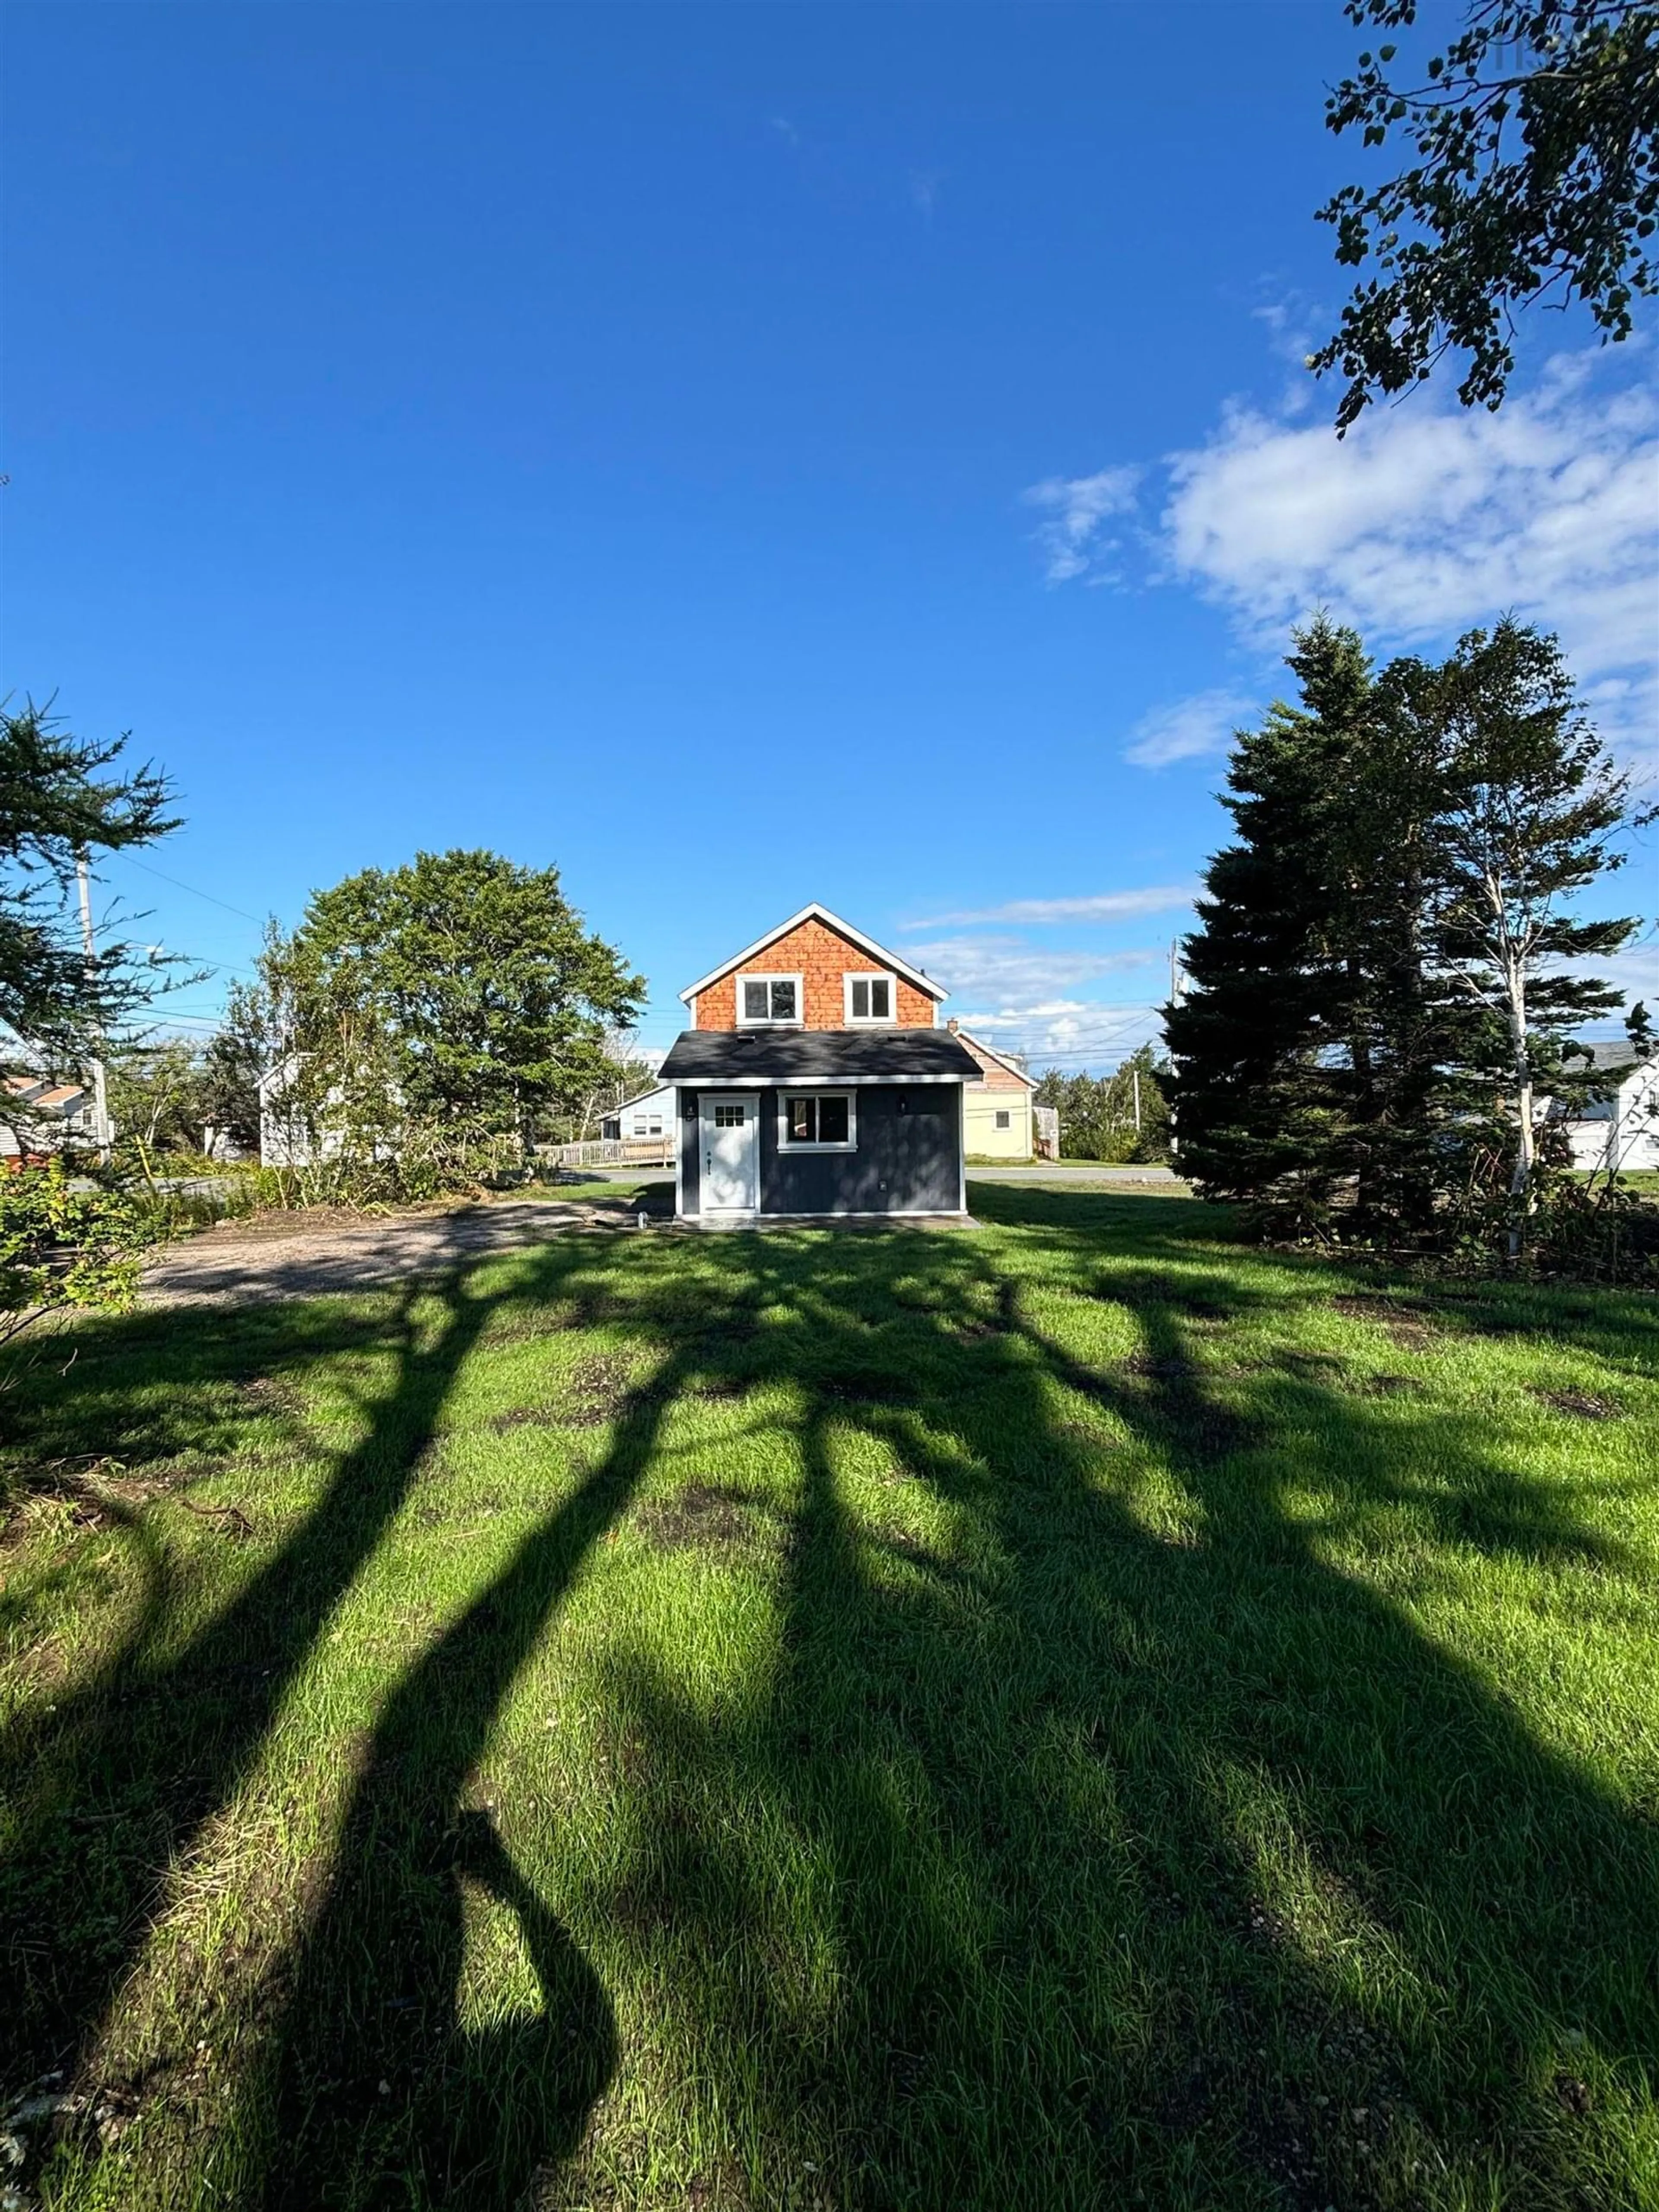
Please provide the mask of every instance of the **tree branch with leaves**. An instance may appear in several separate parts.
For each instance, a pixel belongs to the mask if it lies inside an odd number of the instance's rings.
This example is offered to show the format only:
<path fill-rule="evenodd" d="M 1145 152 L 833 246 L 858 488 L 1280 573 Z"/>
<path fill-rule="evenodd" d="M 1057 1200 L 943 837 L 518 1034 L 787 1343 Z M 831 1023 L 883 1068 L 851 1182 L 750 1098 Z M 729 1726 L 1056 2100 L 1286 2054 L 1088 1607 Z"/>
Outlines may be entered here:
<path fill-rule="evenodd" d="M 1631 336 L 1635 298 L 1659 291 L 1659 10 L 1647 0 L 1474 0 L 1461 32 L 1410 81 L 1395 76 L 1398 48 L 1391 42 L 1360 54 L 1357 70 L 1328 95 L 1326 125 L 1339 135 L 1357 130 L 1368 149 L 1403 137 L 1414 158 L 1380 185 L 1345 185 L 1317 213 L 1335 229 L 1338 263 L 1380 272 L 1354 289 L 1335 332 L 1308 362 L 1318 374 L 1338 369 L 1348 379 L 1335 417 L 1341 434 L 1376 397 L 1394 395 L 1427 378 L 1449 351 L 1468 356 L 1458 394 L 1464 405 L 1499 406 L 1514 367 L 1512 340 L 1516 311 L 1541 301 L 1581 301 L 1609 342 Z M 1410 31 L 1418 21 L 1417 0 L 1349 0 L 1346 13 L 1356 27 Z"/>

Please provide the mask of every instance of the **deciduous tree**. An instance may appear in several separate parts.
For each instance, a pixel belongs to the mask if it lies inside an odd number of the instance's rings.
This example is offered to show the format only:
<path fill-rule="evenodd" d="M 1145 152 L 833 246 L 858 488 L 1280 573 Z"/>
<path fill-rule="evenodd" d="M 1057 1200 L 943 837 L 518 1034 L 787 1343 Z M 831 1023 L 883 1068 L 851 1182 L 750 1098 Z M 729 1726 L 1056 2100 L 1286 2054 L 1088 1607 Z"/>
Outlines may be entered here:
<path fill-rule="evenodd" d="M 526 868 L 491 852 L 451 850 L 389 871 L 367 870 L 313 897 L 294 937 L 268 945 L 261 971 L 301 1068 L 296 1084 L 313 1121 L 330 1121 L 344 1143 L 371 1151 L 407 1143 L 412 1130 L 460 1156 L 468 1147 L 504 1139 L 522 1152 L 545 1115 L 576 1105 L 608 1076 L 607 1034 L 636 1018 L 645 986 L 614 949 L 587 931 L 563 896 L 556 868 Z"/>
<path fill-rule="evenodd" d="M 1347 377 L 1335 419 L 1344 431 L 1376 395 L 1392 395 L 1425 378 L 1448 350 L 1468 357 L 1458 394 L 1465 404 L 1499 405 L 1513 367 L 1513 314 L 1541 299 L 1582 301 L 1608 340 L 1630 336 L 1634 298 L 1659 289 L 1659 10 L 1648 0 L 1472 0 L 1458 35 L 1411 74 L 1396 74 L 1397 47 L 1382 43 L 1328 97 L 1327 124 L 1334 132 L 1360 131 L 1364 147 L 1382 147 L 1397 132 L 1411 147 L 1409 164 L 1378 185 L 1346 185 L 1318 212 L 1336 228 L 1338 262 L 1379 272 L 1355 288 L 1334 333 L 1308 365 Z M 1418 20 L 1417 0 L 1349 0 L 1346 11 L 1355 26 L 1410 31 Z"/>
<path fill-rule="evenodd" d="M 1439 668 L 1411 667 L 1405 687 L 1418 691 L 1441 749 L 1441 800 L 1433 827 L 1426 927 L 1443 970 L 1486 1018 L 1472 1032 L 1512 1087 L 1510 1255 L 1519 1255 L 1537 1158 L 1535 1099 L 1541 1078 L 1558 1098 L 1575 1086 L 1567 1047 L 1577 1027 L 1623 1003 L 1616 988 L 1584 973 L 1581 963 L 1619 952 L 1640 927 L 1636 916 L 1595 919 L 1582 913 L 1580 897 L 1629 858 L 1623 834 L 1652 815 L 1632 808 L 1630 778 L 1617 767 L 1583 711 L 1555 639 L 1507 620 L 1489 632 L 1472 631 Z"/>

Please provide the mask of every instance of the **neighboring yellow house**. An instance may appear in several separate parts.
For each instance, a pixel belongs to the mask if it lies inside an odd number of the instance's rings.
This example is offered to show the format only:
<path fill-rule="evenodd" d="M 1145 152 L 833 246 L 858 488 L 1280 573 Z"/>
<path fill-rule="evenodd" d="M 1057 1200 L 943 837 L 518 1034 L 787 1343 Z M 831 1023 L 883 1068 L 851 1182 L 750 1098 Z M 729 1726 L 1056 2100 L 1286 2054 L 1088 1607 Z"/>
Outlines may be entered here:
<path fill-rule="evenodd" d="M 964 1152 L 969 1157 L 1029 1160 L 1035 1153 L 1032 1098 L 1036 1084 L 1016 1061 L 996 1052 L 951 1022 L 948 1024 L 982 1070 L 980 1079 L 964 1085 Z"/>

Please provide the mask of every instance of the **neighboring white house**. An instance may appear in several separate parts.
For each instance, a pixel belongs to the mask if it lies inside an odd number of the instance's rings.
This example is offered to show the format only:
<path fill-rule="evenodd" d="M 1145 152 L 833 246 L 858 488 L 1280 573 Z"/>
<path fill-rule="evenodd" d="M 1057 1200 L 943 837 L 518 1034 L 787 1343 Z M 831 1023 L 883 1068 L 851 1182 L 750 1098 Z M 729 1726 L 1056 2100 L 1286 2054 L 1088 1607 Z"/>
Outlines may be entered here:
<path fill-rule="evenodd" d="M 1613 1168 L 1619 1170 L 1659 1170 L 1659 1056 L 1636 1065 L 1605 1100 L 1589 1105 L 1565 1122 L 1575 1166 L 1582 1170 Z M 1632 1056 L 1627 1044 L 1601 1043 L 1589 1047 L 1595 1068 L 1627 1065 Z"/>
<path fill-rule="evenodd" d="M 18 1073 L 7 1075 L 0 1085 L 0 1160 L 39 1159 L 73 1145 L 92 1146 L 97 1139 L 94 1095 L 89 1085 L 57 1083 L 49 1078 Z M 5 1113 L 6 1107 L 11 1108 L 15 1120 Z"/>
<path fill-rule="evenodd" d="M 981 1076 L 963 1086 L 964 1151 L 967 1156 L 1027 1161 L 1036 1152 L 1032 1100 L 1036 1085 L 1018 1056 L 1001 1053 L 961 1029 L 954 1020 L 947 1024 L 981 1067 Z"/>
<path fill-rule="evenodd" d="M 601 1117 L 600 1135 L 604 1140 L 661 1142 L 672 1134 L 674 1125 L 674 1091 L 672 1085 L 658 1084 L 619 1105 Z"/>
<path fill-rule="evenodd" d="M 259 1160 L 262 1166 L 306 1167 L 337 1157 L 344 1141 L 339 1129 L 325 1125 L 314 1133 L 292 1090 L 302 1055 L 292 1052 L 274 1063 L 258 1081 L 260 1110 Z M 389 1156 L 392 1147 L 389 1142 L 374 1146 L 377 1157 Z M 324 1101 L 324 1111 L 340 1098 L 337 1088 Z"/>

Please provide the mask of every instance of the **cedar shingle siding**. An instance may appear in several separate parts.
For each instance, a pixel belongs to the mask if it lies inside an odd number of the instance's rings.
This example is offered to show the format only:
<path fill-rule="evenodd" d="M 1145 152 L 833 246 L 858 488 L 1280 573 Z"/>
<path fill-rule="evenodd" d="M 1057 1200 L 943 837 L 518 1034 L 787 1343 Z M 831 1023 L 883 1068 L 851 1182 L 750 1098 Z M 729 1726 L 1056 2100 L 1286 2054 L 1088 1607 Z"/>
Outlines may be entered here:
<path fill-rule="evenodd" d="M 880 963 L 817 919 L 811 919 L 769 943 L 741 969 L 735 968 L 698 994 L 691 1007 L 694 1028 L 730 1031 L 737 1027 L 736 975 L 740 972 L 803 975 L 804 1024 L 808 1029 L 838 1029 L 846 1025 L 844 978 L 848 974 L 883 972 Z M 895 988 L 897 1026 L 933 1026 L 935 1002 L 900 976 Z"/>

